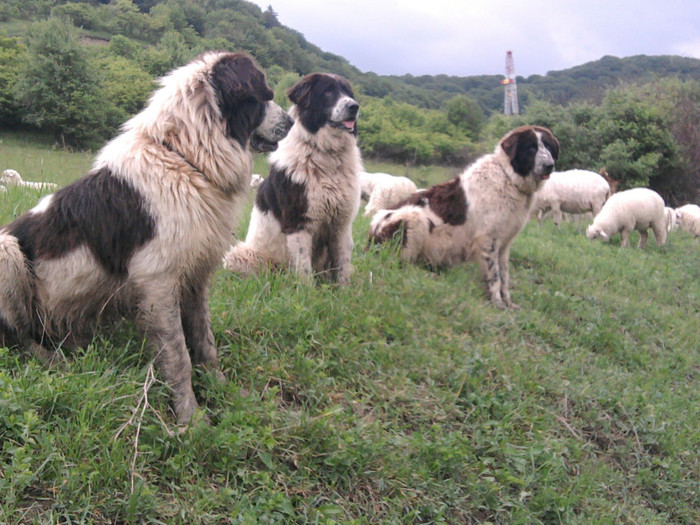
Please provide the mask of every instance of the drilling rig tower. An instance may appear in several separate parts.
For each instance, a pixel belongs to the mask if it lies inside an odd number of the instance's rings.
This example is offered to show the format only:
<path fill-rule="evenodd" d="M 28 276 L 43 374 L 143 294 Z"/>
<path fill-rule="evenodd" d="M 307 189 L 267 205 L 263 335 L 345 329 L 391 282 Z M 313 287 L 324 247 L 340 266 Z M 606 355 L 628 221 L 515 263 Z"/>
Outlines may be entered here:
<path fill-rule="evenodd" d="M 506 78 L 501 81 L 505 88 L 504 99 L 504 115 L 517 115 L 519 111 L 515 73 L 512 51 L 506 51 Z"/>

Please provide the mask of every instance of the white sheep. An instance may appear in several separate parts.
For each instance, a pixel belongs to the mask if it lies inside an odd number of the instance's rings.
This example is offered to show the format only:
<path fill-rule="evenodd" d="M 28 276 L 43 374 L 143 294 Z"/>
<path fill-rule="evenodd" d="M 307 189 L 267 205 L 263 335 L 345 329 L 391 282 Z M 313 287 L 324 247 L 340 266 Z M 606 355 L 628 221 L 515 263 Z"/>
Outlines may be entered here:
<path fill-rule="evenodd" d="M 607 240 L 613 235 L 620 232 L 622 241 L 620 246 L 627 246 L 629 235 L 633 229 L 639 230 L 640 236 L 638 248 L 643 249 L 647 243 L 649 227 L 653 230 L 657 245 L 665 245 L 667 233 L 667 223 L 663 198 L 653 190 L 646 188 L 636 188 L 613 194 L 605 203 L 588 228 L 586 234 L 588 239 L 600 238 Z"/>
<path fill-rule="evenodd" d="M 674 209 L 670 207 L 665 207 L 664 209 L 666 220 L 666 225 L 667 233 L 677 230 L 677 225 L 676 214 Z"/>
<path fill-rule="evenodd" d="M 368 200 L 364 213 L 367 216 L 371 215 L 382 209 L 386 209 L 396 205 L 403 201 L 419 190 L 413 181 L 406 177 L 400 176 L 395 176 L 383 173 L 374 173 L 360 172 L 361 194 L 368 194 Z"/>
<path fill-rule="evenodd" d="M 253 173 L 251 178 L 250 185 L 251 188 L 255 189 L 263 182 L 264 178 L 264 177 L 259 174 L 255 173 Z"/>
<path fill-rule="evenodd" d="M 606 200 L 610 197 L 614 190 L 604 176 L 591 171 L 576 169 L 559 172 L 553 172 L 534 195 L 534 202 L 531 214 L 537 214 L 540 226 L 545 212 L 551 209 L 555 225 L 559 226 L 562 219 L 562 212 L 573 214 L 580 214 L 591 212 L 594 216 L 598 214 Z"/>
<path fill-rule="evenodd" d="M 691 233 L 696 237 L 700 236 L 700 206 L 693 204 L 689 204 L 676 208 L 674 214 L 678 227 L 683 230 Z"/>
<path fill-rule="evenodd" d="M 361 171 L 359 174 L 361 193 L 361 199 L 368 200 L 376 184 L 382 180 L 388 180 L 394 176 L 386 173 L 373 172 L 367 172 Z"/>
<path fill-rule="evenodd" d="M 0 182 L 6 186 L 16 186 L 32 188 L 44 190 L 47 189 L 54 189 L 58 188 L 58 185 L 54 183 L 44 182 L 38 182 L 24 181 L 16 170 L 10 169 L 5 169 L 0 177 Z"/>

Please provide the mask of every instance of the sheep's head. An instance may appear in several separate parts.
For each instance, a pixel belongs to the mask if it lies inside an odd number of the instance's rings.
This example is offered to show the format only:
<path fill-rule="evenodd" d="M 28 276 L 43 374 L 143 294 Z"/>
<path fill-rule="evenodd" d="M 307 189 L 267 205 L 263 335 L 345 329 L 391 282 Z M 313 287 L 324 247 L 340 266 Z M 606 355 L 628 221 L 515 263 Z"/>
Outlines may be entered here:
<path fill-rule="evenodd" d="M 609 240 L 609 236 L 601 228 L 591 224 L 587 229 L 586 234 L 587 238 L 592 240 L 593 239 L 601 238 L 605 241 Z"/>
<path fill-rule="evenodd" d="M 0 182 L 10 185 L 19 183 L 22 180 L 18 172 L 12 169 L 5 169 L 0 177 Z"/>

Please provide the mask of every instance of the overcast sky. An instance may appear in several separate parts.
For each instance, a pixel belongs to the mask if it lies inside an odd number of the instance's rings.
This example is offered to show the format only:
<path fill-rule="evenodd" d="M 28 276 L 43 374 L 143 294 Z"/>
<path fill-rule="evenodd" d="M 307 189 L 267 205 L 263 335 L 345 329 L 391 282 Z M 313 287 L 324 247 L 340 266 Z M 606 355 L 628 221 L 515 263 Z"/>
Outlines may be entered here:
<path fill-rule="evenodd" d="M 700 59 L 700 0 L 343 0 L 254 0 L 264 10 L 271 5 L 281 23 L 303 34 L 308 41 L 326 51 L 342 56 L 361 71 L 387 75 L 429 75 L 444 74 L 462 76 L 505 73 L 505 52 L 512 49 L 516 75 L 527 76 L 570 68 L 609 55 L 624 57 L 636 55 L 678 55 Z"/>

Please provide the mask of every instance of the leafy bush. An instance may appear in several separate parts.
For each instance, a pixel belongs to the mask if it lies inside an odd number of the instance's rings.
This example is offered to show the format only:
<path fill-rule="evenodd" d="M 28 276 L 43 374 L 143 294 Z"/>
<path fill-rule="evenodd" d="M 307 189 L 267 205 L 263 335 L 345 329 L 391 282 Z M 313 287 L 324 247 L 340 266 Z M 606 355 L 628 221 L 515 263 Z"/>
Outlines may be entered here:
<path fill-rule="evenodd" d="M 60 144 L 74 146 L 84 146 L 92 141 L 109 136 L 118 123 L 118 111 L 102 94 L 97 76 L 85 48 L 79 42 L 77 31 L 60 19 L 50 18 L 49 20 L 32 25 L 27 37 L 27 48 L 21 68 L 19 78 L 14 87 L 15 96 L 24 110 L 23 119 L 26 123 L 52 132 Z"/>

